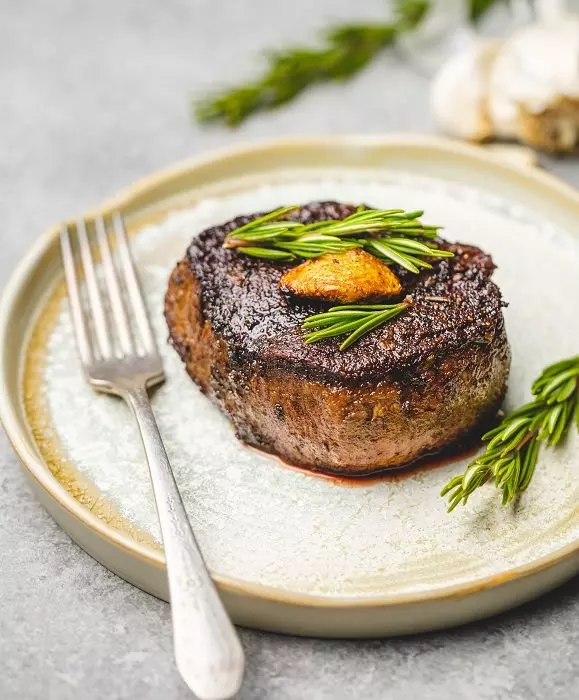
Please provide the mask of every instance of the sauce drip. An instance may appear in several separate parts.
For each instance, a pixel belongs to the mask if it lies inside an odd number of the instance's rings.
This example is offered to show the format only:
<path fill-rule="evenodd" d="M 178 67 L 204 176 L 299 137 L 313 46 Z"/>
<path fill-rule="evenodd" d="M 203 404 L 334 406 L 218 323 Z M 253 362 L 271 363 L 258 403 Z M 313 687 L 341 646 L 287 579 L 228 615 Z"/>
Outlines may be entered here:
<path fill-rule="evenodd" d="M 350 487 L 365 487 L 386 481 L 402 481 L 420 472 L 433 470 L 459 461 L 472 459 L 481 447 L 481 435 L 492 427 L 497 422 L 493 421 L 485 426 L 483 430 L 479 429 L 440 451 L 432 454 L 427 454 L 405 465 L 386 469 L 367 475 L 345 475 L 329 471 L 313 470 L 307 467 L 291 463 L 280 456 L 251 446 L 245 446 L 274 459 L 284 467 L 299 471 L 312 477 L 331 481 L 335 486 Z"/>

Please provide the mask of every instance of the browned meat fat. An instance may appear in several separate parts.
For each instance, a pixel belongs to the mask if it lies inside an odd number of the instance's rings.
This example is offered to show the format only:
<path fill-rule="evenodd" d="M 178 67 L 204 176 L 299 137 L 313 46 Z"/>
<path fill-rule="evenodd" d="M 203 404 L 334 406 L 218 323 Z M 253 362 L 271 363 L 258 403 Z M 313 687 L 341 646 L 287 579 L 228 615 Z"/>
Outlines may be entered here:
<path fill-rule="evenodd" d="M 199 234 L 172 273 L 166 297 L 165 310 L 171 342 L 183 360 L 190 376 L 229 416 L 241 441 L 284 456 L 288 461 L 314 469 L 347 474 L 364 474 L 406 464 L 425 454 L 438 451 L 493 416 L 503 399 L 509 370 L 510 353 L 504 324 L 500 291 L 490 278 L 494 269 L 490 256 L 474 246 L 439 243 L 456 254 L 435 263 L 435 267 L 416 276 L 392 267 L 402 284 L 401 296 L 411 294 L 414 304 L 408 311 L 358 341 L 345 352 L 339 352 L 337 338 L 306 346 L 300 327 L 304 319 L 330 305 L 293 296 L 279 288 L 281 276 L 294 266 L 245 256 L 221 246 L 226 234 L 255 217 L 242 217 Z M 354 206 L 328 202 L 305 205 L 291 215 L 304 222 L 343 218 L 356 210 Z"/>

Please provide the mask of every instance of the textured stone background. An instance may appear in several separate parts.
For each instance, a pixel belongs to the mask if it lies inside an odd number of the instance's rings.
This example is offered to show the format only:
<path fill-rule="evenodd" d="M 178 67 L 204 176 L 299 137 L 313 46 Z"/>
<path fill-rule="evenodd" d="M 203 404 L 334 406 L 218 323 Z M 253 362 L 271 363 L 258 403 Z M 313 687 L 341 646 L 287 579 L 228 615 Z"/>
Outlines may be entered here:
<path fill-rule="evenodd" d="M 219 81 L 233 81 L 247 75 L 260 63 L 255 49 L 309 38 L 331 18 L 382 17 L 384 0 L 352 4 L 349 0 L 294 0 L 287 3 L 271 0 L 122 0 L 27 0 L 0 0 L 0 285 L 35 237 L 49 224 L 78 213 L 145 174 L 190 155 L 243 140 L 287 134 L 434 130 L 427 106 L 426 79 L 412 72 L 395 54 L 387 55 L 349 85 L 321 87 L 278 113 L 256 117 L 236 133 L 217 128 L 199 130 L 188 118 L 188 97 Z M 4 435 L 0 432 L 0 696 L 1 700 L 161 698 L 191 698 L 174 669 L 170 645 L 169 606 L 119 580 L 78 548 L 55 524 L 35 500 Z M 365 642 L 333 642 L 283 637 L 246 630 L 241 632 L 247 656 L 247 676 L 241 696 L 244 700 L 271 699 L 464 700 L 570 700 L 579 697 L 579 579 L 540 600 L 501 617 L 451 631 L 405 639 Z M 548 168 L 579 185 L 579 167 L 571 160 L 545 162 Z"/>

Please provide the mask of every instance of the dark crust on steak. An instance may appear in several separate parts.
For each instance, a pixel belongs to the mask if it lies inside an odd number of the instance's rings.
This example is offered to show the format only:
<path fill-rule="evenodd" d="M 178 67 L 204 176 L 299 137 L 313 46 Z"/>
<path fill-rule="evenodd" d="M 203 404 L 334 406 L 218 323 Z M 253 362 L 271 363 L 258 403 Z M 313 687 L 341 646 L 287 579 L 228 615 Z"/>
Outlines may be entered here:
<path fill-rule="evenodd" d="M 314 468 L 345 473 L 366 473 L 410 462 L 425 453 L 440 450 L 490 417 L 501 404 L 510 362 L 499 288 L 490 280 L 494 267 L 491 257 L 476 247 L 439 242 L 439 246 L 452 250 L 456 256 L 437 261 L 434 268 L 415 276 L 395 267 L 404 287 L 402 296 L 412 295 L 413 306 L 405 313 L 358 341 L 345 352 L 339 351 L 337 338 L 306 346 L 299 325 L 308 316 L 330 306 L 292 298 L 278 288 L 279 278 L 291 265 L 251 258 L 221 247 L 226 234 L 260 215 L 255 213 L 207 230 L 196 237 L 171 276 L 164 309 L 172 342 L 194 380 L 230 417 L 241 440 L 280 454 L 292 462 Z M 328 202 L 305 205 L 291 216 L 305 222 L 347 216 L 356 209 L 350 205 Z"/>
<path fill-rule="evenodd" d="M 339 351 L 337 341 L 333 339 L 310 345 L 304 344 L 300 325 L 306 317 L 323 309 L 313 302 L 295 300 L 278 288 L 279 279 L 290 264 L 281 265 L 249 257 L 221 247 L 226 234 L 261 214 L 249 217 L 239 217 L 225 225 L 208 229 L 195 238 L 187 252 L 187 259 L 202 288 L 203 313 L 215 332 L 227 342 L 231 361 L 244 367 L 255 361 L 291 369 L 307 378 L 349 386 L 379 381 L 392 371 L 403 372 L 407 369 L 430 363 L 439 356 L 473 343 L 489 343 L 503 325 L 500 290 L 490 279 L 494 266 L 491 257 L 477 248 L 459 244 L 442 246 L 455 252 L 455 257 L 443 259 L 434 270 L 416 276 L 394 267 L 404 286 L 404 295 L 410 294 L 415 302 L 410 310 L 362 339 L 345 352 Z M 293 218 L 306 222 L 330 218 L 341 219 L 356 211 L 354 206 L 330 202 L 310 204 L 301 208 Z M 445 302 L 432 301 L 432 297 L 445 298 Z"/>

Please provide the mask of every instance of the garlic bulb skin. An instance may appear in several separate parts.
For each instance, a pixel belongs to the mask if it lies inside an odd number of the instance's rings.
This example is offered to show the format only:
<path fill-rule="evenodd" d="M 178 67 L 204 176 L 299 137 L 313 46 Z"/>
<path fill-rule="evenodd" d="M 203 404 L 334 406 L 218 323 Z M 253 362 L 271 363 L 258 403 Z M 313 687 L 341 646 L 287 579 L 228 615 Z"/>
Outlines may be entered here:
<path fill-rule="evenodd" d="M 550 112 L 543 126 L 544 130 L 553 129 L 558 133 L 545 134 L 542 140 L 540 134 L 535 134 L 539 147 L 543 146 L 550 150 L 568 150 L 575 145 L 575 126 L 568 122 L 576 120 L 579 128 L 579 17 L 571 14 L 565 14 L 523 27 L 504 43 L 491 66 L 489 78 L 488 110 L 497 136 L 503 138 L 519 137 L 528 140 L 525 123 L 530 122 L 535 130 L 541 130 L 540 115 Z M 568 102 L 578 102 L 575 116 Z"/>
<path fill-rule="evenodd" d="M 434 79 L 431 89 L 431 106 L 435 117 L 440 126 L 449 134 L 466 140 L 483 141 L 493 137 L 494 133 L 487 109 L 488 77 L 490 66 L 500 46 L 500 41 L 480 40 L 454 55 L 445 62 Z"/>

